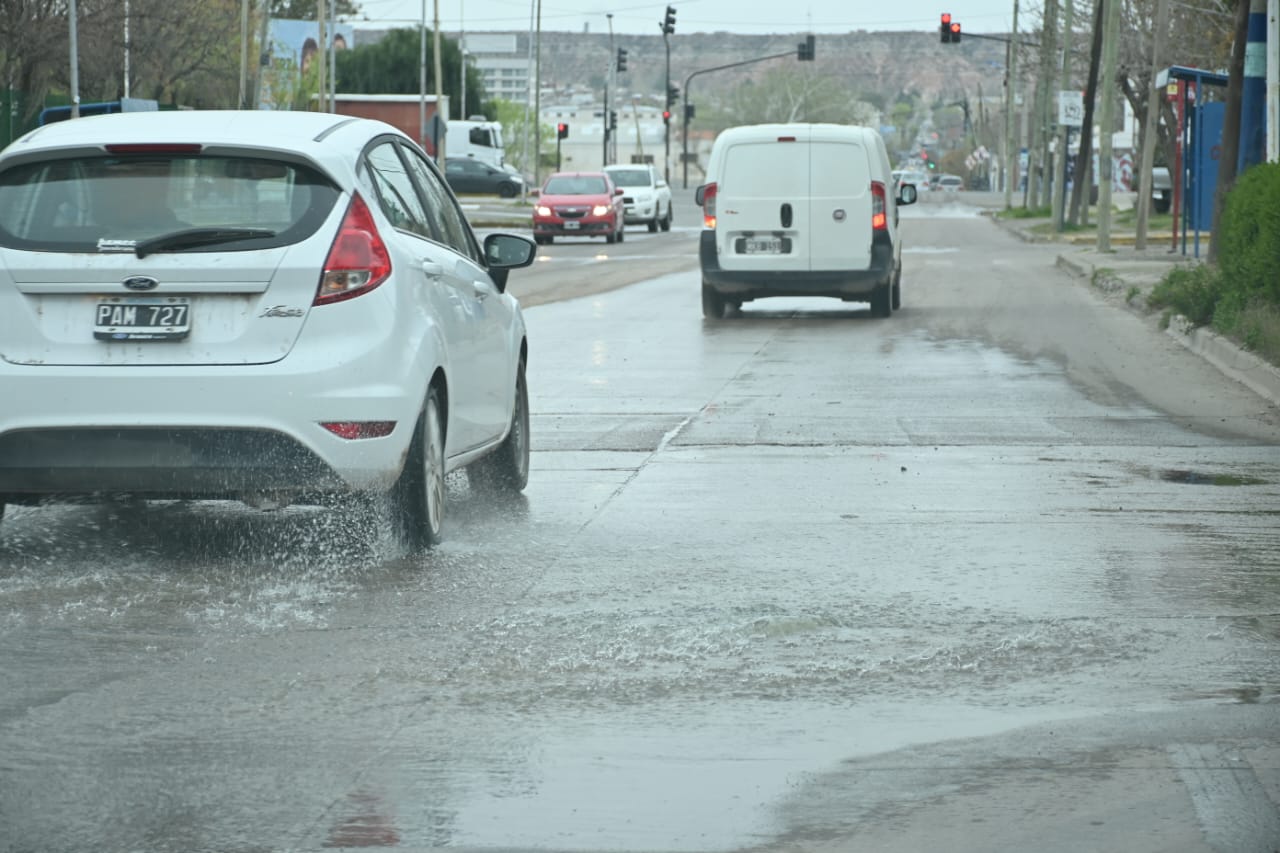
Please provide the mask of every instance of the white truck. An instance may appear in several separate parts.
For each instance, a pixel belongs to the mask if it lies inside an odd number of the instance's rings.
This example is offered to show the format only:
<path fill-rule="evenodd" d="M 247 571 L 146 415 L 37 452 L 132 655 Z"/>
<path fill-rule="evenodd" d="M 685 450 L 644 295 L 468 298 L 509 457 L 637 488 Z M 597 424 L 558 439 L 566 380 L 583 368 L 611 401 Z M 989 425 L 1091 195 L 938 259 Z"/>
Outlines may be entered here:
<path fill-rule="evenodd" d="M 505 162 L 504 142 L 501 123 L 487 120 L 482 116 L 473 116 L 467 120 L 451 120 L 447 122 L 446 151 L 448 158 L 470 158 L 483 162 L 500 169 L 504 168 Z"/>

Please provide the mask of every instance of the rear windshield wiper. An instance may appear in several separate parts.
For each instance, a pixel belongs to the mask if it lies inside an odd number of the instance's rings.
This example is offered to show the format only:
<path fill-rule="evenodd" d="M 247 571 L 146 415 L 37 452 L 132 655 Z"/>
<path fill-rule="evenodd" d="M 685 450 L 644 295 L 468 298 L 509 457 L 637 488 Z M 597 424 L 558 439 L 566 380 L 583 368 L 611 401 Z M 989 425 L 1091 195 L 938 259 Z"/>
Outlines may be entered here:
<path fill-rule="evenodd" d="M 138 259 L 158 252 L 207 246 L 253 239 L 271 238 L 277 235 L 274 230 L 239 227 L 188 229 L 140 241 L 133 248 Z"/>

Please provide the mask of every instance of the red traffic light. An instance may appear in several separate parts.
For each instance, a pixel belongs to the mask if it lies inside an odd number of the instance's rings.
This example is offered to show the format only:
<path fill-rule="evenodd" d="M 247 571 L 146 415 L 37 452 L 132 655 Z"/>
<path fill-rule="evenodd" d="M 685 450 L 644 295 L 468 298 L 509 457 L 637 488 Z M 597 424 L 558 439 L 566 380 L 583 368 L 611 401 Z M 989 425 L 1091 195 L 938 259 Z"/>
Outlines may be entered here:
<path fill-rule="evenodd" d="M 952 43 L 959 43 L 961 40 L 961 25 L 958 21 L 950 25 L 950 34 Z"/>
<path fill-rule="evenodd" d="M 568 137 L 569 128 L 568 123 L 557 123 L 557 139 L 564 139 Z"/>
<path fill-rule="evenodd" d="M 951 23 L 951 13 L 941 13 L 941 24 L 948 27 Z"/>
<path fill-rule="evenodd" d="M 670 123 L 671 114 L 670 110 L 664 110 L 662 114 L 663 119 L 664 123 Z"/>

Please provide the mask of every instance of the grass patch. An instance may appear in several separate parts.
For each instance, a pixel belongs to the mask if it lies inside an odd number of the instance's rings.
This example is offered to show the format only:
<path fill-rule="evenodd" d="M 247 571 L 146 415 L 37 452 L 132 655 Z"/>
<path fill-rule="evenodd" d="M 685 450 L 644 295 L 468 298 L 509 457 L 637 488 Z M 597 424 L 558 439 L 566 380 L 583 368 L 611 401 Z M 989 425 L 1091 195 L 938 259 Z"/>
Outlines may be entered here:
<path fill-rule="evenodd" d="M 1052 209 L 1048 206 L 1038 208 L 1016 207 L 997 212 L 995 216 L 1000 219 L 1017 220 L 1043 218 L 1047 219 L 1052 218 Z"/>

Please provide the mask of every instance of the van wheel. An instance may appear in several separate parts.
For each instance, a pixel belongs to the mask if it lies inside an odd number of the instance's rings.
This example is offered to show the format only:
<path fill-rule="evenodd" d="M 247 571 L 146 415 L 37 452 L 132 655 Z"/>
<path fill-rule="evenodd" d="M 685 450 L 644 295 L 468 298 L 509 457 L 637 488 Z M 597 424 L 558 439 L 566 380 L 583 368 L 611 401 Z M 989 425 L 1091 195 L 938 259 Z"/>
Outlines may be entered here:
<path fill-rule="evenodd" d="M 891 308 L 896 311 L 901 309 L 901 267 L 899 267 L 895 273 L 892 289 Z"/>
<path fill-rule="evenodd" d="M 871 296 L 871 312 L 874 317 L 881 318 L 887 318 L 891 316 L 892 283 L 886 283 L 876 287 Z"/>
<path fill-rule="evenodd" d="M 416 425 L 406 464 L 391 493 L 393 517 L 399 532 L 412 548 L 431 547 L 440 541 L 443 529 L 446 480 L 443 409 L 437 388 L 432 387 Z"/>
<path fill-rule="evenodd" d="M 488 493 L 516 493 L 522 491 L 528 483 L 530 450 L 529 433 L 529 412 L 525 365 L 522 359 L 517 369 L 513 414 L 507 437 L 495 451 L 468 466 L 468 478 L 473 485 Z"/>
<path fill-rule="evenodd" d="M 702 304 L 703 316 L 710 320 L 719 320 L 724 318 L 727 300 L 705 282 L 702 286 Z"/>

